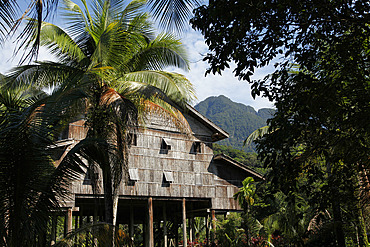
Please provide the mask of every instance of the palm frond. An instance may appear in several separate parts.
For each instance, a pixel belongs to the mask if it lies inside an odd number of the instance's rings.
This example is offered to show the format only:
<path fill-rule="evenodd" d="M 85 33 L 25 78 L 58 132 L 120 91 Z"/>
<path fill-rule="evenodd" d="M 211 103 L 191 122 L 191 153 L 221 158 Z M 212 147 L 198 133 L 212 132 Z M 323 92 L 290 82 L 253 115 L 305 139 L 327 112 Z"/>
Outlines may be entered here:
<path fill-rule="evenodd" d="M 148 2 L 155 18 L 159 21 L 161 27 L 170 30 L 174 31 L 178 30 L 179 31 L 183 31 L 186 27 L 188 21 L 192 15 L 192 11 L 195 6 L 199 5 L 200 2 L 197 0 L 149 0 Z"/>
<path fill-rule="evenodd" d="M 81 1 L 85 7 L 85 14 L 84 11 L 80 8 L 81 7 L 70 0 L 63 0 L 64 5 L 61 10 L 63 10 L 62 15 L 66 21 L 67 25 L 67 29 L 72 37 L 77 37 L 87 29 L 93 24 L 93 20 L 89 14 L 86 4 L 86 1 Z"/>
<path fill-rule="evenodd" d="M 45 94 L 34 95 L 30 98 L 26 98 L 16 90 L 9 90 L 1 87 L 0 100 L 0 112 L 2 121 L 0 123 L 0 157 L 0 189 L 1 193 L 0 200 L 0 210 L 3 215 L 7 215 L 6 223 L 0 227 L 7 233 L 2 236 L 9 246 L 29 246 L 46 231 L 49 217 L 52 212 L 59 209 L 60 201 L 67 198 L 69 194 L 69 184 L 81 171 L 79 167 L 73 166 L 62 166 L 55 168 L 54 163 L 51 157 L 53 152 L 52 148 L 53 140 L 59 125 L 63 125 L 68 121 L 71 112 L 68 110 L 70 101 L 68 95 L 72 92 L 65 92 L 63 96 L 53 94 L 49 96 Z M 64 101 L 55 103 L 59 96 Z M 21 237 L 19 231 L 23 232 Z"/>
<path fill-rule="evenodd" d="M 180 68 L 186 71 L 189 70 L 189 64 L 186 53 L 184 47 L 178 39 L 175 39 L 173 35 L 169 34 L 159 34 L 156 39 L 152 41 L 146 46 L 140 47 L 140 50 L 133 54 L 132 58 L 125 63 L 131 64 L 131 71 L 148 70 L 162 70 L 167 67 L 172 66 Z"/>
<path fill-rule="evenodd" d="M 28 21 L 25 26 L 21 32 L 17 37 L 18 44 L 20 44 L 17 51 L 21 50 L 23 48 L 27 48 L 31 47 L 30 51 L 24 53 L 21 59 L 21 63 L 29 59 L 30 61 L 34 58 L 37 58 L 39 48 L 40 44 L 40 34 L 42 22 L 50 15 L 56 10 L 58 4 L 58 0 L 31 0 L 27 8 L 19 18 L 11 15 L 10 20 L 18 19 L 14 23 L 9 32 L 10 33 L 15 33 L 21 25 L 24 20 L 31 18 L 31 21 Z M 28 43 L 29 37 L 32 37 L 33 41 L 31 45 Z"/>
<path fill-rule="evenodd" d="M 126 83 L 125 88 L 129 85 L 132 89 L 137 91 L 142 94 L 150 93 L 149 89 L 153 89 L 152 87 L 157 89 L 156 94 L 164 100 L 169 99 L 173 102 L 183 107 L 188 103 L 195 99 L 195 95 L 193 87 L 191 83 L 181 74 L 162 71 L 139 71 L 137 72 L 129 73 L 122 76 L 115 86 L 118 88 Z"/>
<path fill-rule="evenodd" d="M 0 4 L 0 43 L 3 43 L 9 31 L 12 26 L 12 22 L 14 18 L 14 16 L 16 16 L 18 6 L 16 1 L 12 0 L 14 1 L 2 1 Z"/>
<path fill-rule="evenodd" d="M 271 132 L 269 126 L 264 126 L 260 128 L 251 133 L 247 138 L 247 139 L 244 140 L 243 145 L 243 146 L 247 146 L 251 145 L 253 141 L 257 140 L 257 139 L 262 137 L 264 135 Z"/>
<path fill-rule="evenodd" d="M 122 12 L 118 15 L 120 18 L 120 22 L 126 23 L 136 18 L 137 16 L 142 14 L 144 9 L 146 5 L 146 0 L 134 0 L 130 2 Z"/>
<path fill-rule="evenodd" d="M 73 66 L 69 66 L 68 64 L 53 62 L 39 62 L 32 65 L 25 65 L 17 67 L 11 70 L 6 80 L 9 87 L 18 87 L 26 84 L 30 86 L 37 87 L 41 88 L 46 86 L 51 87 L 59 86 L 62 82 L 67 81 L 71 81 L 71 78 L 82 78 L 84 71 L 77 68 Z"/>
<path fill-rule="evenodd" d="M 64 238 L 55 244 L 54 247 L 71 247 L 76 245 L 76 239 L 81 239 L 79 240 L 85 244 L 88 240 L 89 246 L 96 247 L 98 242 L 99 245 L 108 246 L 112 246 L 112 235 L 114 231 L 114 236 L 113 240 L 115 246 L 133 246 L 132 240 L 123 230 L 116 227 L 116 226 L 104 223 L 97 223 L 95 224 L 89 224 L 85 225 L 81 228 L 75 230 L 70 233 Z M 95 242 L 92 240 L 94 239 L 98 240 Z"/>
<path fill-rule="evenodd" d="M 41 29 L 41 45 L 45 47 L 49 50 L 51 54 L 55 55 L 60 61 L 68 62 L 72 59 L 78 62 L 87 57 L 86 56 L 78 45 L 67 33 L 57 26 L 49 23 L 43 22 Z"/>

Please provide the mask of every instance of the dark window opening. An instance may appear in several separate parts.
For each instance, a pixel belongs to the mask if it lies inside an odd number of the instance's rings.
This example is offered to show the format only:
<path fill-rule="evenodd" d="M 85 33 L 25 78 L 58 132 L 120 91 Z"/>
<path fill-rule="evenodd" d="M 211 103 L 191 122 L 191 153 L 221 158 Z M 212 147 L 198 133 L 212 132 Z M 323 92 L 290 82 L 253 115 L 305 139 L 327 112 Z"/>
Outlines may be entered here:
<path fill-rule="evenodd" d="M 166 138 L 164 138 L 162 139 L 161 148 L 163 150 L 171 150 L 172 144 L 170 140 Z"/>
<path fill-rule="evenodd" d="M 67 127 L 62 130 L 64 131 L 61 131 L 61 132 L 57 137 L 56 141 L 64 140 L 68 139 L 69 130 L 69 126 L 67 126 Z"/>
<path fill-rule="evenodd" d="M 128 136 L 128 141 L 129 145 L 133 146 L 137 146 L 137 134 L 131 133 L 129 133 Z"/>
<path fill-rule="evenodd" d="M 191 153 L 195 154 L 200 153 L 202 153 L 201 146 L 201 142 L 195 141 L 197 142 L 194 142 L 191 149 Z"/>
<path fill-rule="evenodd" d="M 170 183 L 174 182 L 173 173 L 170 171 L 164 171 L 164 176 L 165 182 Z"/>

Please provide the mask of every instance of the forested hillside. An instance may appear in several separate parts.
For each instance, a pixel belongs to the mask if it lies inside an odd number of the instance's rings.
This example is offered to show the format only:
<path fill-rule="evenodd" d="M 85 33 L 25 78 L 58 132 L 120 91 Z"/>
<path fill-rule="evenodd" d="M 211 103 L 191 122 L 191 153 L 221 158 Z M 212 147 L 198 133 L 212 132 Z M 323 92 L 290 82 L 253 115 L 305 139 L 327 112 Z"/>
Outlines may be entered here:
<path fill-rule="evenodd" d="M 218 142 L 218 144 L 230 146 L 247 151 L 253 151 L 253 147 L 247 147 L 243 148 L 243 141 L 255 130 L 266 125 L 266 120 L 273 115 L 275 109 L 266 108 L 256 111 L 253 107 L 231 101 L 230 99 L 222 95 L 216 97 L 212 96 L 201 102 L 196 105 L 194 108 L 230 134 L 228 139 Z"/>

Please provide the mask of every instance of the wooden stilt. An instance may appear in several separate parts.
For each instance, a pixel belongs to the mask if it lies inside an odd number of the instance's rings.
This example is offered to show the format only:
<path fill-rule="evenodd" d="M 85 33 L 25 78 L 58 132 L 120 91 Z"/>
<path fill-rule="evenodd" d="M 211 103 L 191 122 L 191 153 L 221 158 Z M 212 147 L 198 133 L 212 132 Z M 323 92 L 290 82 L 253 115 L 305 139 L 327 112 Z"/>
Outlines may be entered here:
<path fill-rule="evenodd" d="M 215 241 L 215 235 L 216 225 L 216 221 L 215 210 L 211 210 L 211 217 L 212 223 L 211 227 L 212 225 L 212 231 L 213 229 L 211 237 L 212 243 Z"/>
<path fill-rule="evenodd" d="M 65 219 L 65 236 L 72 231 L 72 208 L 68 208 L 66 212 Z"/>
<path fill-rule="evenodd" d="M 113 225 L 116 225 L 117 223 L 117 219 L 118 205 L 119 199 L 118 195 L 115 195 L 113 199 Z"/>
<path fill-rule="evenodd" d="M 207 216 L 205 218 L 206 234 L 206 245 L 209 246 L 209 222 L 208 218 L 209 218 L 208 212 L 207 211 Z"/>
<path fill-rule="evenodd" d="M 99 216 L 98 209 L 96 204 L 95 202 L 94 208 L 93 223 L 94 224 L 96 224 L 98 221 L 98 214 Z"/>
<path fill-rule="evenodd" d="M 164 204 L 163 207 L 163 237 L 164 245 L 162 246 L 167 247 L 167 223 L 166 208 L 166 204 Z"/>
<path fill-rule="evenodd" d="M 193 226 L 193 217 L 190 217 L 189 220 L 189 241 L 192 243 L 194 240 L 194 234 L 193 229 L 194 231 Z"/>
<path fill-rule="evenodd" d="M 153 204 L 152 197 L 149 197 L 148 200 L 148 231 L 149 243 L 149 247 L 154 247 L 154 231 L 153 226 L 154 222 L 153 215 Z"/>
<path fill-rule="evenodd" d="M 78 221 L 79 216 L 77 215 L 74 216 L 75 219 L 74 230 L 78 229 L 78 227 L 79 219 Z M 78 237 L 76 233 L 74 238 L 76 243 L 78 242 Z"/>
<path fill-rule="evenodd" d="M 179 236 L 178 232 L 179 220 L 176 216 L 174 221 L 175 229 L 175 245 L 176 247 L 180 246 L 178 245 L 179 241 Z"/>
<path fill-rule="evenodd" d="M 51 221 L 52 220 L 51 236 L 51 245 L 54 245 L 56 243 L 56 239 L 57 223 L 57 215 L 55 214 L 53 214 L 52 217 Z"/>
<path fill-rule="evenodd" d="M 132 241 L 134 241 L 134 212 L 133 207 L 134 206 L 130 205 L 130 213 L 129 228 L 129 234 Z"/>
<path fill-rule="evenodd" d="M 99 202 L 96 198 L 95 200 L 94 207 L 93 217 L 92 215 L 92 221 L 94 225 L 98 223 L 101 218 L 98 218 L 102 216 L 99 216 L 98 206 L 97 206 Z M 97 231 L 93 230 L 92 232 L 94 237 L 93 237 L 92 241 L 94 244 L 94 246 L 97 246 L 98 244 L 97 238 L 94 236 L 96 235 L 95 232 Z M 87 216 L 88 220 L 88 223 L 90 223 L 90 216 L 91 215 Z"/>
<path fill-rule="evenodd" d="M 83 225 L 83 209 L 84 208 L 80 207 L 79 216 L 79 227 L 80 229 Z"/>
<path fill-rule="evenodd" d="M 86 240 L 86 246 L 89 247 L 90 245 L 89 246 L 90 242 L 90 231 L 87 231 L 86 237 L 87 235 Z M 88 226 L 91 222 L 90 216 L 88 215 L 87 214 L 86 221 L 86 222 Z"/>
<path fill-rule="evenodd" d="M 183 246 L 186 247 L 187 247 L 187 232 L 186 215 L 186 203 L 185 198 L 183 198 L 182 203 L 182 210 L 183 214 L 182 212 L 183 218 Z"/>

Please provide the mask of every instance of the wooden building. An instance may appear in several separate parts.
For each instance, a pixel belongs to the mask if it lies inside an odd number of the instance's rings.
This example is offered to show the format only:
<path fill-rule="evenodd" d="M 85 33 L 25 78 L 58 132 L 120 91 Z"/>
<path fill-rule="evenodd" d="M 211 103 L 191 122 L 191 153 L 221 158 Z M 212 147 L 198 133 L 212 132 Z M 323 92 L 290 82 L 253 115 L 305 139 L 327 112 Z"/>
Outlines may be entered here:
<path fill-rule="evenodd" d="M 261 175 L 242 164 L 224 155 L 213 155 L 212 143 L 228 138 L 228 134 L 190 106 L 184 114 L 191 128 L 191 134 L 186 134 L 170 121 L 157 115 L 149 117 L 146 126 L 138 129 L 134 137 L 129 156 L 129 164 L 127 178 L 120 186 L 117 219 L 117 224 L 128 224 L 130 235 L 134 235 L 135 225 L 142 224 L 144 231 L 144 238 L 145 246 L 169 246 L 173 243 L 178 244 L 177 227 L 182 224 L 183 234 L 191 242 L 196 234 L 192 228 L 192 218 L 197 217 L 210 217 L 215 220 L 215 214 L 225 214 L 230 211 L 237 211 L 241 209 L 233 197 L 246 177 L 251 176 L 257 179 L 262 179 Z M 98 204 L 93 194 L 91 183 L 87 175 L 73 182 L 73 199 L 65 204 L 69 217 L 67 221 L 67 230 L 72 228 L 71 215 L 82 216 L 102 215 L 104 205 L 102 198 Z M 84 120 L 80 120 L 70 124 L 60 145 L 66 151 L 85 136 Z M 172 229 L 167 229 L 167 222 L 172 222 Z M 103 197 L 99 194 L 97 198 Z M 153 227 L 154 223 L 158 227 Z"/>

